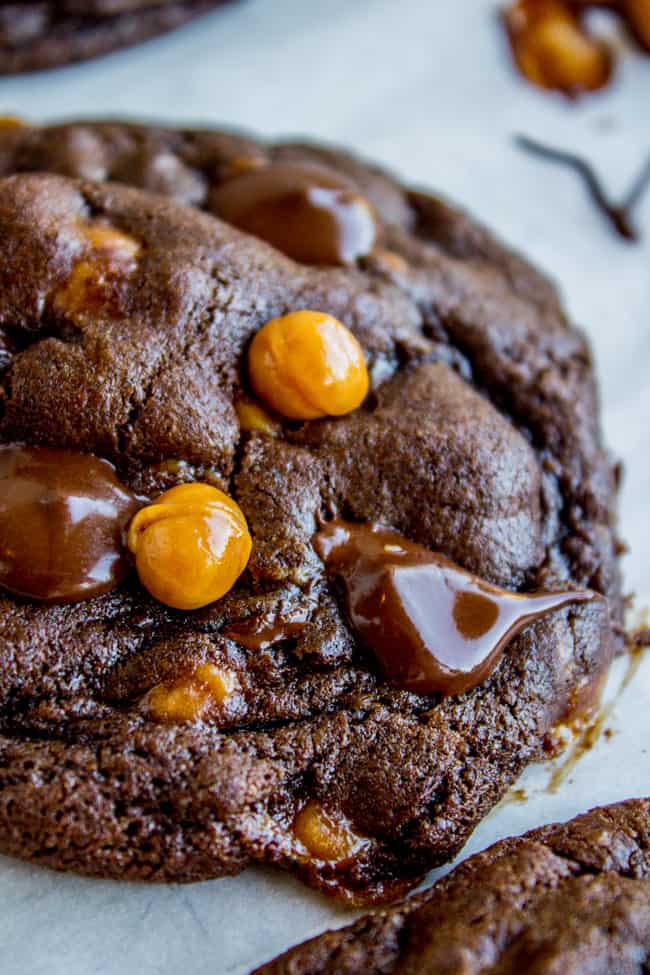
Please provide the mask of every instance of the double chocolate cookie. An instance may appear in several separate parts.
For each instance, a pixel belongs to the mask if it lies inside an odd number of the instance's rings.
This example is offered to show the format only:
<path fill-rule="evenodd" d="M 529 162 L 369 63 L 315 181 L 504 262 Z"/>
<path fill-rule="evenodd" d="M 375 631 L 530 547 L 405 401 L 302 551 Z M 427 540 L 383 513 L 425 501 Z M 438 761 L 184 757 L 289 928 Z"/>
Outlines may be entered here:
<path fill-rule="evenodd" d="M 425 894 L 387 911 L 364 917 L 351 926 L 316 937 L 257 970 L 257 975 L 398 975 L 551 975 L 644 975 L 650 956 L 650 800 L 639 799 L 593 810 L 567 823 L 548 826 L 501 842 L 464 862 Z"/>
<path fill-rule="evenodd" d="M 0 74 L 12 74 L 46 69 L 93 58 L 132 45 L 177 28 L 227 1 L 223 0 L 123 0 L 66 0 L 39 2 L 3 4 L 0 8 Z"/>
<path fill-rule="evenodd" d="M 1 135 L 0 187 L 0 320 L 2 339 L 0 658 L 0 839 L 1 849 L 59 868 L 116 877 L 186 881 L 238 872 L 254 860 L 279 863 L 325 891 L 359 902 L 387 899 L 413 885 L 429 867 L 450 859 L 527 764 L 542 758 L 556 725 L 589 711 L 608 667 L 621 614 L 614 522 L 615 477 L 600 437 L 590 352 L 584 338 L 569 325 L 550 282 L 441 199 L 406 190 L 382 172 L 338 151 L 295 145 L 266 146 L 229 133 L 169 131 L 115 123 L 42 129 L 4 126 Z"/>

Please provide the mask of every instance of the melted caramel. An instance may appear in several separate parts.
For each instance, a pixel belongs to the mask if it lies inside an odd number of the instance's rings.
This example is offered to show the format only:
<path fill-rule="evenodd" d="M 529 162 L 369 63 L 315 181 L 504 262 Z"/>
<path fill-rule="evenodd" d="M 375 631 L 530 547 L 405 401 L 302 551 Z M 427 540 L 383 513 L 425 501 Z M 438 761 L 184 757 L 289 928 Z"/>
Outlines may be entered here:
<path fill-rule="evenodd" d="M 613 60 L 607 45 L 589 34 L 581 19 L 580 11 L 567 0 L 516 0 L 503 12 L 504 20 L 515 61 L 522 75 L 532 83 L 543 88 L 560 91 L 574 97 L 582 92 L 599 90 L 608 83 L 612 74 Z"/>
<path fill-rule="evenodd" d="M 501 589 L 468 572 L 441 555 L 413 543 L 397 533 L 377 526 L 332 521 L 315 538 L 315 547 L 330 573 L 343 583 L 349 619 L 364 644 L 375 655 L 389 681 L 400 688 L 423 694 L 437 692 L 446 695 L 460 694 L 482 683 L 492 673 L 508 643 L 528 624 L 568 604 L 603 598 L 589 591 L 518 594 Z"/>
<path fill-rule="evenodd" d="M 111 464 L 92 455 L 50 448 L 10 446 L 0 448 L 0 584 L 13 593 L 45 601 L 70 602 L 85 599 L 107 591 L 115 587 L 131 567 L 121 534 L 140 505 L 139 500 L 119 481 Z"/>
<path fill-rule="evenodd" d="M 353 831 L 348 821 L 342 817 L 335 818 L 316 801 L 309 801 L 298 813 L 294 822 L 294 833 L 299 842 L 307 849 L 310 855 L 316 859 L 333 862 L 338 862 L 349 858 L 365 845 L 366 841 Z"/>
<path fill-rule="evenodd" d="M 280 614 L 269 613 L 230 625 L 223 634 L 228 638 L 251 650 L 264 650 L 279 642 L 298 635 L 304 628 L 307 614 L 295 614 L 285 617 Z"/>
<path fill-rule="evenodd" d="M 293 259 L 302 263 L 332 265 L 352 263 L 370 252 L 375 242 L 377 230 L 374 215 L 366 200 L 355 192 L 353 186 L 342 177 L 314 164 L 277 163 L 248 169 L 233 176 L 212 192 L 211 201 L 212 210 L 225 221 L 266 241 Z"/>
<path fill-rule="evenodd" d="M 90 252 L 87 256 L 74 265 L 67 280 L 57 289 L 53 296 L 54 309 L 60 313 L 73 317 L 106 314 L 116 317 L 120 314 L 120 294 L 124 278 L 134 270 L 141 248 L 137 240 L 106 223 L 80 223 L 79 231 Z"/>
<path fill-rule="evenodd" d="M 145 699 L 146 710 L 150 711 L 158 720 L 175 723 L 198 720 L 213 705 L 222 706 L 233 694 L 237 686 L 236 678 L 230 671 L 224 670 L 213 664 L 205 663 L 197 666 L 192 674 L 173 681 L 158 684 L 150 690 Z"/>
<path fill-rule="evenodd" d="M 270 414 L 254 401 L 246 397 L 238 400 L 235 407 L 241 431 L 247 432 L 260 432 L 273 437 L 278 436 L 280 429 L 280 424 L 278 420 L 273 418 Z"/>

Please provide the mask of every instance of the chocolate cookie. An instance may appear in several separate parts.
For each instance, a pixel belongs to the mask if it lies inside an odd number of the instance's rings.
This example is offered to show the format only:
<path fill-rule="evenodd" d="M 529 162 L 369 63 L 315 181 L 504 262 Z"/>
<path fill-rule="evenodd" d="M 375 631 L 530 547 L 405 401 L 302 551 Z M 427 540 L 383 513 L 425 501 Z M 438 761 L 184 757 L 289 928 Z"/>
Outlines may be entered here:
<path fill-rule="evenodd" d="M 77 0 L 60 0 L 60 2 L 35 2 L 3 4 L 0 10 L 0 74 L 14 74 L 51 68 L 96 57 L 132 45 L 177 28 L 228 0 L 186 0 L 182 3 L 171 0 L 94 0 L 88 3 Z"/>
<path fill-rule="evenodd" d="M 614 521 L 615 476 L 601 444 L 590 355 L 584 338 L 569 326 L 551 284 L 464 215 L 436 198 L 405 190 L 382 172 L 336 151 L 289 145 L 265 147 L 235 135 L 88 124 L 52 130 L 5 128 L 0 133 L 0 166 L 4 172 L 37 168 L 84 176 L 18 175 L 0 181 L 0 303 L 5 487 L 0 486 L 0 544 L 4 546 L 0 616 L 0 842 L 2 849 L 58 868 L 149 880 L 191 880 L 237 872 L 252 861 L 274 861 L 337 896 L 364 902 L 392 897 L 454 854 L 527 763 L 540 759 L 555 726 L 588 708 L 608 667 L 620 614 Z M 234 553 L 226 581 L 219 564 L 207 598 L 176 567 L 215 525 Z M 134 509 L 187 481 L 189 492 L 171 493 L 137 514 L 127 534 L 139 575 L 127 569 L 118 541 Z M 389 646 L 370 617 L 386 596 L 403 628 Z M 101 180 L 110 176 L 220 212 L 231 224 L 170 199 Z M 346 369 L 323 366 L 331 334 Z M 80 535 L 70 496 L 79 497 L 88 522 Z M 109 465 L 90 478 L 88 454 Z M 32 526 L 23 544 L 11 532 L 20 524 Z"/>
<path fill-rule="evenodd" d="M 525 971 L 529 975 L 644 975 L 650 950 L 650 799 L 639 799 L 593 810 L 567 823 L 549 826 L 498 843 L 482 853 L 471 857 L 422 895 L 386 911 L 363 917 L 351 926 L 316 937 L 257 970 L 256 975 L 356 975 L 359 971 L 371 975 L 482 975 L 519 975 Z"/>

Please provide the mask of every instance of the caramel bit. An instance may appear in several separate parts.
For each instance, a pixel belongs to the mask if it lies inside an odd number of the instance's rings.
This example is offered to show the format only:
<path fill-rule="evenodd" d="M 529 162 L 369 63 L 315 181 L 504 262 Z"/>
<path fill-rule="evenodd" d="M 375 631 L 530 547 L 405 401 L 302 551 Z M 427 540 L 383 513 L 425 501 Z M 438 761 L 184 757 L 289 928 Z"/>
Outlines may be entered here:
<path fill-rule="evenodd" d="M 280 423 L 258 404 L 248 398 L 242 398 L 236 404 L 236 411 L 241 430 L 245 432 L 257 432 L 265 434 L 272 437 L 278 436 L 280 429 Z"/>
<path fill-rule="evenodd" d="M 521 72 L 528 80 L 540 87 L 560 91 L 572 97 L 586 91 L 595 91 L 606 85 L 610 79 L 613 66 L 612 57 L 607 45 L 589 34 L 571 4 L 562 0 L 517 0 L 503 14 L 514 57 Z"/>
<path fill-rule="evenodd" d="M 27 128 L 28 124 L 20 117 L 15 115 L 0 115 L 0 129 L 6 130 L 7 129 L 20 129 Z"/>
<path fill-rule="evenodd" d="M 171 607 L 184 610 L 197 609 L 217 600 L 230 590 L 246 566 L 251 550 L 252 544 L 244 514 L 234 500 L 213 486 L 196 482 L 177 486 L 165 492 L 156 502 L 141 509 L 132 520 L 127 539 L 129 548 L 136 558 L 136 566 L 141 582 L 154 598 Z"/>
<path fill-rule="evenodd" d="M 294 833 L 297 839 L 307 850 L 310 856 L 323 861 L 338 862 L 349 858 L 359 851 L 368 841 L 353 832 L 347 820 L 342 817 L 333 818 L 317 801 L 309 801 L 298 813 L 294 821 Z"/>
<path fill-rule="evenodd" d="M 106 261 L 127 264 L 136 260 L 141 250 L 140 244 L 132 237 L 108 225 L 96 223 L 82 226 L 81 231 L 83 236 L 97 256 Z"/>
<path fill-rule="evenodd" d="M 55 309 L 74 318 L 89 315 L 96 315 L 102 312 L 117 314 L 117 298 L 114 281 L 109 269 L 84 260 L 74 266 L 66 283 L 56 291 L 53 301 Z"/>
<path fill-rule="evenodd" d="M 268 164 L 266 157 L 260 154 L 256 155 L 252 155 L 235 157 L 226 164 L 222 172 L 222 177 L 224 180 L 238 176 L 260 168 Z"/>
<path fill-rule="evenodd" d="M 234 674 L 213 664 L 205 663 L 198 666 L 191 675 L 172 682 L 161 683 L 151 689 L 145 699 L 145 707 L 159 720 L 173 722 L 193 721 L 203 717 L 212 706 L 223 706 L 237 689 L 237 680 Z"/>
<path fill-rule="evenodd" d="M 369 380 L 362 348 L 351 332 L 339 321 L 323 312 L 303 310 L 271 320 L 254 337 L 248 356 L 249 377 L 255 393 L 276 412 L 290 419 L 305 420 L 329 416 L 339 416 L 351 412 L 361 404 L 368 392 Z"/>
<path fill-rule="evenodd" d="M 56 292 L 53 299 L 55 309 L 72 317 L 104 313 L 119 315 L 119 292 L 121 281 L 133 270 L 141 248 L 138 242 L 128 235 L 106 224 L 81 224 L 80 232 L 91 253 L 74 266 L 68 279 Z"/>
<path fill-rule="evenodd" d="M 408 262 L 400 255 L 394 252 L 384 248 L 377 248 L 373 251 L 372 258 L 372 263 L 377 270 L 389 277 L 393 278 L 397 278 L 405 276 L 409 270 Z"/>

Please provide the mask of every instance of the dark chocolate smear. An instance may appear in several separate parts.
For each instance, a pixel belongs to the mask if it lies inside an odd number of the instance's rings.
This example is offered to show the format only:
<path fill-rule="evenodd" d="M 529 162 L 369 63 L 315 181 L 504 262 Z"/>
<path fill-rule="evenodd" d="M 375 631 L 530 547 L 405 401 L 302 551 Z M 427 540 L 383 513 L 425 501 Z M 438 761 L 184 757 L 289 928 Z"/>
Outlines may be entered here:
<path fill-rule="evenodd" d="M 376 656 L 388 681 L 403 689 L 422 694 L 437 692 L 444 695 L 458 695 L 482 683 L 492 673 L 508 643 L 528 624 L 568 604 L 604 598 L 593 592 L 584 590 L 523 594 L 513 593 L 486 582 L 442 556 L 412 542 L 395 532 L 376 525 L 350 523 L 336 520 L 326 525 L 315 537 L 314 545 L 328 572 L 342 583 L 349 620 L 364 644 Z"/>
<path fill-rule="evenodd" d="M 210 198 L 210 209 L 225 221 L 266 241 L 296 261 L 307 264 L 347 265 L 368 254 L 374 245 L 377 229 L 373 212 L 366 200 L 355 192 L 353 185 L 342 177 L 316 164 L 279 163 L 251 168 L 227 180 L 213 191 Z"/>
<path fill-rule="evenodd" d="M 550 161 L 562 164 L 574 170 L 583 179 L 591 200 L 595 206 L 606 218 L 619 236 L 631 242 L 639 241 L 641 236 L 634 222 L 634 213 L 650 186 L 650 157 L 645 163 L 627 195 L 620 204 L 610 200 L 593 166 L 579 155 L 545 145 L 524 135 L 519 135 L 515 137 L 516 145 L 528 152 Z"/>
<path fill-rule="evenodd" d="M 123 531 L 142 503 L 119 481 L 111 463 L 91 455 L 68 450 L 39 447 L 5 446 L 0 449 L 0 585 L 15 594 L 49 602 L 75 602 L 106 592 L 115 587 L 129 570 L 130 564 L 123 540 Z"/>

